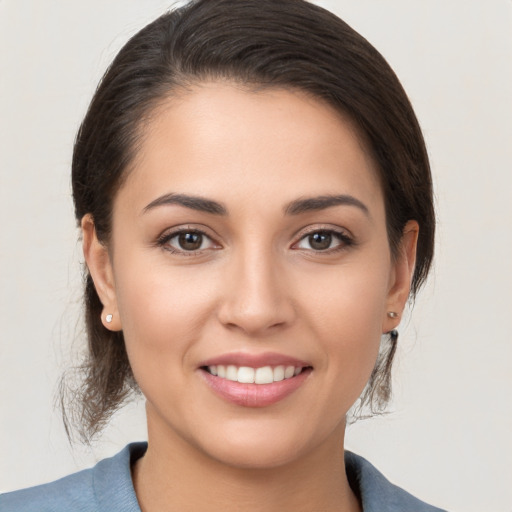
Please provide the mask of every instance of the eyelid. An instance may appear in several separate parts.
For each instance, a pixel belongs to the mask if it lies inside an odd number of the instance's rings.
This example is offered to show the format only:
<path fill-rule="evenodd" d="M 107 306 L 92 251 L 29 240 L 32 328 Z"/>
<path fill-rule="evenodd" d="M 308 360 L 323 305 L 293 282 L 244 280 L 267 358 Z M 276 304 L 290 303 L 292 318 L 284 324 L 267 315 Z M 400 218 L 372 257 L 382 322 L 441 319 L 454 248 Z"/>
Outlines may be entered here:
<path fill-rule="evenodd" d="M 156 245 L 173 254 L 188 256 L 192 256 L 205 253 L 205 252 L 213 249 L 216 250 L 222 247 L 211 234 L 208 233 L 206 229 L 191 225 L 182 225 L 164 230 L 157 238 Z M 173 247 L 169 245 L 169 241 L 183 233 L 196 233 L 210 240 L 212 247 L 188 251 Z"/>
<path fill-rule="evenodd" d="M 337 226 L 335 227 L 331 225 L 313 225 L 315 226 L 310 226 L 302 230 L 294 237 L 296 240 L 292 245 L 291 249 L 312 252 L 316 254 L 330 254 L 347 248 L 356 244 L 356 242 L 352 234 L 345 228 Z M 307 249 L 296 247 L 302 240 L 311 235 L 318 232 L 331 233 L 341 242 L 333 248 L 322 250 Z"/>
<path fill-rule="evenodd" d="M 294 239 L 299 240 L 311 234 L 318 232 L 331 232 L 347 238 L 354 239 L 354 237 L 348 229 L 343 227 L 330 224 L 313 224 L 300 229 L 293 236 Z"/>
<path fill-rule="evenodd" d="M 191 225 L 179 225 L 165 230 L 158 236 L 155 245 L 156 245 L 174 254 L 186 256 L 192 256 L 202 254 L 208 251 L 221 249 L 222 245 L 217 240 L 218 237 L 209 233 L 210 230 L 203 226 Z M 300 250 L 317 254 L 331 254 L 357 244 L 350 231 L 339 226 L 325 225 L 313 225 L 302 229 L 294 236 L 295 242 L 291 245 L 291 249 L 296 250 Z M 211 243 L 211 247 L 195 250 L 187 251 L 167 245 L 169 241 L 182 233 L 197 233 L 208 239 Z M 310 235 L 319 232 L 330 233 L 340 241 L 335 247 L 323 250 L 319 250 L 296 247 L 300 242 Z"/>

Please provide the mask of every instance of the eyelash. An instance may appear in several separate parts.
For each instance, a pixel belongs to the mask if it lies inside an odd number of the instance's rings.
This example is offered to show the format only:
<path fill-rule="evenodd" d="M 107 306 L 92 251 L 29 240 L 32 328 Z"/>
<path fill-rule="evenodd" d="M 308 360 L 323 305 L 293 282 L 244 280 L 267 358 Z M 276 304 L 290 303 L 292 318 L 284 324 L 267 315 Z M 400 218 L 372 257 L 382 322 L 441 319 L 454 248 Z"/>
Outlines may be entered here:
<path fill-rule="evenodd" d="M 298 248 L 294 249 L 310 252 L 317 254 L 333 254 L 345 250 L 350 247 L 355 245 L 355 240 L 344 231 L 327 228 L 316 228 L 302 234 L 298 242 L 294 243 L 292 248 L 311 236 L 320 233 L 332 236 L 337 239 L 340 243 L 334 247 L 323 250 L 305 249 Z M 177 249 L 169 245 L 170 240 L 184 234 L 192 234 L 199 235 L 209 240 L 215 245 L 215 243 L 210 236 L 200 229 L 194 228 L 183 228 L 161 235 L 157 240 L 156 245 L 171 253 L 187 257 L 201 255 L 206 249 L 189 250 L 181 249 Z"/>
<path fill-rule="evenodd" d="M 339 244 L 332 248 L 328 248 L 323 250 L 305 249 L 298 248 L 294 250 L 300 250 L 312 252 L 316 255 L 329 255 L 343 251 L 355 245 L 355 241 L 345 230 L 338 230 L 331 228 L 323 228 L 315 227 L 315 228 L 301 234 L 299 241 L 294 244 L 294 247 L 312 235 L 321 233 L 331 236 L 339 241 Z"/>
<path fill-rule="evenodd" d="M 168 244 L 173 239 L 183 234 L 192 234 L 199 235 L 204 238 L 208 239 L 214 244 L 212 238 L 203 231 L 199 229 L 195 228 L 182 228 L 175 231 L 161 235 L 157 241 L 157 246 L 161 247 L 165 250 L 173 254 L 177 254 L 185 257 L 196 256 L 203 253 L 204 249 L 192 250 L 188 251 L 184 249 L 178 249 L 173 247 Z"/>

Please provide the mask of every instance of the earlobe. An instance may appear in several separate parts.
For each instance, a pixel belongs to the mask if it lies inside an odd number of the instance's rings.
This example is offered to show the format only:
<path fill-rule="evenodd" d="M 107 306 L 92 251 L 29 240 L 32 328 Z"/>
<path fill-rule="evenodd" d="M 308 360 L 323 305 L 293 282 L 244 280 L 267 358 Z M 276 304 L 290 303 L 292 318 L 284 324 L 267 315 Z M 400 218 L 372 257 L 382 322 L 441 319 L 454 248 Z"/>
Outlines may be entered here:
<path fill-rule="evenodd" d="M 103 306 L 101 320 L 106 329 L 113 331 L 118 331 L 122 328 L 118 311 L 115 285 L 110 257 L 106 246 L 98 240 L 93 218 L 91 214 L 87 214 L 82 219 L 81 224 L 83 243 L 83 254 L 90 274 L 93 280 L 96 291 Z"/>
<path fill-rule="evenodd" d="M 411 220 L 406 223 L 404 228 L 397 255 L 393 263 L 393 270 L 388 293 L 385 318 L 383 320 L 383 333 L 388 332 L 396 328 L 399 323 L 408 298 L 415 267 L 418 236 L 419 232 L 419 226 L 417 221 Z"/>

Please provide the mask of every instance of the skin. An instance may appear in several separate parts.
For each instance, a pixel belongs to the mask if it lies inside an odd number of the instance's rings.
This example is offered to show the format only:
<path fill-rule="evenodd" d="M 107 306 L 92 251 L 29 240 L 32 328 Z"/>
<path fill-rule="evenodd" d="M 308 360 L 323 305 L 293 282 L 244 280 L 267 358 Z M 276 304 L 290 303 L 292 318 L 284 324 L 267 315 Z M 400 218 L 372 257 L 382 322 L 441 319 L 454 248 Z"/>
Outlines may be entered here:
<path fill-rule="evenodd" d="M 407 299 L 414 265 L 418 226 L 413 220 L 406 225 L 399 254 L 393 259 L 388 244 L 383 196 L 374 165 L 351 123 L 330 107 L 302 92 L 272 89 L 256 92 L 228 83 L 206 83 L 164 101 L 145 128 L 143 141 L 134 166 L 114 200 L 112 236 L 108 248 L 97 241 L 91 216 L 83 217 L 84 254 L 104 307 L 103 322 L 108 329 L 123 330 L 132 370 L 147 401 L 149 449 L 132 469 L 135 489 L 143 511 L 170 510 L 360 511 L 345 474 L 343 452 L 346 413 L 362 391 L 376 361 L 381 335 L 396 327 L 400 319 L 389 318 L 387 311 L 402 312 Z M 271 351 L 305 361 L 313 368 L 300 387 L 285 398 L 269 406 L 254 408 L 233 404 L 215 394 L 205 382 L 199 364 L 212 357 L 235 352 L 258 354 Z M 223 204 L 226 215 L 203 212 L 178 204 L 163 204 L 146 209 L 155 200 L 170 193 L 198 196 Z M 341 204 L 292 215 L 284 211 L 291 202 L 306 198 L 347 194 L 365 205 Z M 178 229 L 204 231 L 201 249 L 187 252 L 173 234 Z M 343 239 L 332 233 L 329 249 L 319 251 L 308 236 L 313 232 L 341 232 Z M 114 315 L 111 324 L 104 320 L 108 313 Z"/>

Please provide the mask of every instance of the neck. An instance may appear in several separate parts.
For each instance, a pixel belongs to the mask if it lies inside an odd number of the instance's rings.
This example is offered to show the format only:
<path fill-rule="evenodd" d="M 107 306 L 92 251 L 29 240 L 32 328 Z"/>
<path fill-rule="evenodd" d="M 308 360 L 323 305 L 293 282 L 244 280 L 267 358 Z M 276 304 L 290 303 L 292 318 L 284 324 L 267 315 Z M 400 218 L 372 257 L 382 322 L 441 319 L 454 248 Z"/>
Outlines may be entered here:
<path fill-rule="evenodd" d="M 360 512 L 361 508 L 357 499 L 350 488 L 345 471 L 343 443 L 344 431 L 336 433 L 324 443 L 299 459 L 276 467 L 256 468 L 243 468 L 227 465 L 195 449 L 178 436 L 160 436 L 148 426 L 149 441 L 147 453 L 132 467 L 134 486 L 142 511 L 149 512 L 164 510 L 176 510 L 222 512 L 245 510 L 252 512 L 289 512 L 321 510 L 325 512 Z"/>

